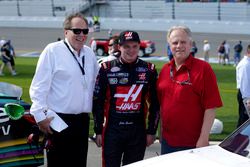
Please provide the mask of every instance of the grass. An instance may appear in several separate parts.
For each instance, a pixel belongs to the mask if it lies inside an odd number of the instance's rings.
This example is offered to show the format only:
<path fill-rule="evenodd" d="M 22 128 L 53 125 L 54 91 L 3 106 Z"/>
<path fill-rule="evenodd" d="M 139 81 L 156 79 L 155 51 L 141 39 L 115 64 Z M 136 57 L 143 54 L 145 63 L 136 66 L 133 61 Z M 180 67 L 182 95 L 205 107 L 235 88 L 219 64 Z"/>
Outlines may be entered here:
<path fill-rule="evenodd" d="M 212 140 L 222 140 L 234 130 L 235 130 L 238 117 L 238 111 L 237 107 L 238 107 L 236 96 L 236 90 L 235 71 L 235 67 L 231 66 L 223 66 L 216 64 L 211 64 L 217 77 L 219 89 L 223 102 L 223 107 L 218 109 L 217 112 L 216 117 L 222 121 L 223 121 L 224 127 L 223 133 L 218 135 L 211 135 L 210 138 Z M 0 77 L 0 82 L 6 82 L 15 84 L 23 88 L 23 94 L 22 99 L 26 101 L 26 102 L 30 102 L 29 93 L 29 88 L 35 71 L 36 65 L 38 58 L 30 58 L 18 57 L 16 60 L 16 70 L 19 75 L 12 77 L 7 70 L 4 71 L 5 75 L 6 76 Z M 159 72 L 165 62 L 155 62 L 156 66 Z M 91 122 L 90 134 L 93 134 L 93 119 Z"/>
<path fill-rule="evenodd" d="M 36 58 L 29 58 L 19 57 L 15 59 L 16 66 L 16 70 L 18 74 L 19 75 L 13 76 L 11 76 L 11 75 L 7 69 L 7 67 L 5 67 L 4 72 L 5 76 L 1 76 L 0 79 L 1 82 L 6 82 L 14 84 L 19 86 L 23 88 L 23 92 L 22 99 L 26 101 L 26 102 L 30 102 L 29 93 L 29 88 L 35 71 L 36 65 L 38 59 Z"/>
<path fill-rule="evenodd" d="M 217 64 L 213 64 L 212 67 L 214 70 L 217 77 L 219 89 L 223 103 L 223 107 L 219 108 L 216 115 L 217 118 L 223 121 L 224 125 L 224 129 L 222 135 L 211 135 L 211 138 L 215 140 L 220 140 L 224 138 L 234 130 L 235 130 L 237 122 L 238 116 L 238 111 L 237 94 L 235 74 L 235 67 L 231 66 L 222 66 Z"/>

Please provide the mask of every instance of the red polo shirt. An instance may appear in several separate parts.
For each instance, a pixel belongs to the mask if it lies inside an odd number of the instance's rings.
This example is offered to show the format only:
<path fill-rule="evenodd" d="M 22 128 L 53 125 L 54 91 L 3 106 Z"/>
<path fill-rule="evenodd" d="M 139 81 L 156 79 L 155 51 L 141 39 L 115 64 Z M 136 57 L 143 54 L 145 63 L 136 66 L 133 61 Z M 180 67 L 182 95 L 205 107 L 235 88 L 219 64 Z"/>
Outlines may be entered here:
<path fill-rule="evenodd" d="M 222 102 L 220 96 L 217 84 L 216 77 L 212 69 L 208 63 L 204 61 L 189 56 L 185 62 L 177 72 L 175 66 L 174 60 L 167 64 L 165 64 L 160 73 L 159 78 L 157 84 L 157 88 L 161 109 L 162 131 L 162 136 L 168 143 L 170 145 L 174 147 L 183 147 L 188 146 L 195 147 L 199 137 L 201 131 L 203 120 L 205 110 L 208 109 L 220 107 L 222 106 Z"/>

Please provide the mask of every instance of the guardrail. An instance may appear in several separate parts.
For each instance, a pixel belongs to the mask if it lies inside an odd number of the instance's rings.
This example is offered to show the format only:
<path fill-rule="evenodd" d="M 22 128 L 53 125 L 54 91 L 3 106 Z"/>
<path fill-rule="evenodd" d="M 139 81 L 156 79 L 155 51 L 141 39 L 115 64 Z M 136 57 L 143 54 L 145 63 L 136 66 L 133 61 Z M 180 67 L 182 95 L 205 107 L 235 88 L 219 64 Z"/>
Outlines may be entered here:
<path fill-rule="evenodd" d="M 109 28 L 120 30 L 130 29 L 133 30 L 159 31 L 167 31 L 171 26 L 176 25 L 185 25 L 189 27 L 194 32 L 218 33 L 239 34 L 250 34 L 250 22 L 222 21 L 212 21 L 190 20 L 177 20 L 155 19 L 140 19 L 118 18 L 105 18 L 101 17 L 100 20 L 101 25 L 101 29 L 111 29 Z M 0 16 L 0 27 L 21 27 L 42 28 L 62 28 L 64 17 L 6 17 Z M 88 21 L 92 19 L 88 17 Z"/>
<path fill-rule="evenodd" d="M 0 0 L 0 16 L 54 16 L 52 17 L 59 16 L 64 16 L 74 11 L 80 11 L 87 7 L 88 7 L 89 2 L 86 0 L 35 0 Z"/>
<path fill-rule="evenodd" d="M 228 0 L 228 2 L 224 2 L 227 0 L 215 0 L 212 2 L 204 2 L 207 0 L 203 0 L 203 2 L 188 0 L 186 0 L 191 2 L 179 2 L 176 0 L 149 0 L 145 1 L 139 0 L 119 0 L 121 1 L 114 0 L 110 0 L 107 5 L 100 5 L 93 8 L 90 14 L 95 15 L 102 17 L 110 17 L 133 18 L 149 18 L 155 19 L 160 18 L 178 20 L 201 20 L 236 21 L 250 21 L 250 3 L 246 2 L 233 2 L 233 0 Z"/>

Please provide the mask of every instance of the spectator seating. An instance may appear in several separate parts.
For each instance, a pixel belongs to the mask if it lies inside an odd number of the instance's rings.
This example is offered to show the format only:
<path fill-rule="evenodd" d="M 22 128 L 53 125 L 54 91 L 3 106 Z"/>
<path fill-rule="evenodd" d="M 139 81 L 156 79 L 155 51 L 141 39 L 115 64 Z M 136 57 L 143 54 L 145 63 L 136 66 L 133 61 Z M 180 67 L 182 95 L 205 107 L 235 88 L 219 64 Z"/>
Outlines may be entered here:
<path fill-rule="evenodd" d="M 0 16 L 18 16 L 18 12 L 17 7 L 18 9 L 18 2 L 19 4 L 19 9 L 21 16 L 65 16 L 65 15 L 74 11 L 80 11 L 82 7 L 88 3 L 87 0 L 86 1 L 80 0 L 53 0 L 54 4 L 52 6 L 52 1 L 50 0 L 18 0 L 20 1 L 12 0 L 1 0 L 0 3 Z M 51 7 L 54 5 L 54 8 Z"/>

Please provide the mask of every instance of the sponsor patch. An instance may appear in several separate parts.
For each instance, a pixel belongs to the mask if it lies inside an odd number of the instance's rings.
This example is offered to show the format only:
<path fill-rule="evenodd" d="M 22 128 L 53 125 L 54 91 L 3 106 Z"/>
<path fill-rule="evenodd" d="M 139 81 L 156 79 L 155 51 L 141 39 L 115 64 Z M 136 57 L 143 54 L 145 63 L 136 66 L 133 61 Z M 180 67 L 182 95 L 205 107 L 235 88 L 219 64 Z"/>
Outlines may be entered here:
<path fill-rule="evenodd" d="M 121 112 L 125 112 L 129 111 L 133 112 L 135 111 L 139 111 L 141 107 L 141 101 L 142 91 L 143 85 L 142 84 L 138 85 L 134 84 L 133 85 L 124 87 L 125 86 L 117 87 L 117 92 L 114 96 L 116 99 L 117 97 L 116 104 L 116 111 Z"/>
<path fill-rule="evenodd" d="M 127 77 L 130 75 L 127 73 L 109 73 L 108 72 L 107 77 Z"/>
<path fill-rule="evenodd" d="M 112 85 L 117 84 L 118 81 L 117 78 L 109 78 L 109 83 Z"/>
<path fill-rule="evenodd" d="M 117 75 L 114 73 L 109 73 L 108 72 L 107 77 L 115 77 Z"/>
<path fill-rule="evenodd" d="M 116 73 L 116 77 L 128 77 L 130 75 L 127 73 Z"/>
<path fill-rule="evenodd" d="M 146 80 L 146 73 L 141 73 L 138 75 L 139 79 L 140 80 Z"/>
<path fill-rule="evenodd" d="M 146 80 L 140 80 L 142 81 L 139 80 L 135 82 L 138 84 L 147 84 L 149 82 Z"/>
<path fill-rule="evenodd" d="M 116 72 L 120 71 L 120 68 L 118 67 L 112 67 L 111 70 L 111 72 Z"/>
<path fill-rule="evenodd" d="M 119 81 L 120 84 L 124 84 L 128 83 L 128 78 L 121 78 Z"/>
<path fill-rule="evenodd" d="M 136 70 L 138 72 L 144 72 L 148 71 L 148 69 L 143 67 L 137 67 Z"/>

